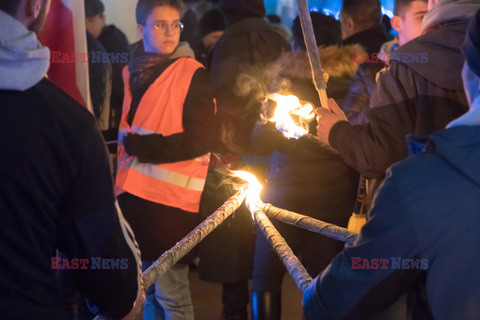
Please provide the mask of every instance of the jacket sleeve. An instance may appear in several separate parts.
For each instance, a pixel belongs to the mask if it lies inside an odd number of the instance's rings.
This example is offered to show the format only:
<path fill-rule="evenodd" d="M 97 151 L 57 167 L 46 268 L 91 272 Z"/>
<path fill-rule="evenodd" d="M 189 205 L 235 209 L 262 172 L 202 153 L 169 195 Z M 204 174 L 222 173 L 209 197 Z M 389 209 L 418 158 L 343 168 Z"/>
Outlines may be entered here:
<path fill-rule="evenodd" d="M 386 65 L 382 63 L 371 63 L 360 65 L 350 87 L 349 91 L 344 100 L 343 109 L 350 123 L 356 125 L 356 124 L 360 125 L 368 122 L 367 115 L 368 111 L 370 108 L 370 102 L 376 82 L 376 74 Z"/>
<path fill-rule="evenodd" d="M 303 304 L 305 319 L 369 319 L 378 312 L 382 311 L 392 304 L 416 282 L 425 273 L 426 265 L 410 270 L 402 269 L 402 262 L 394 262 L 394 259 L 420 259 L 416 251 L 418 241 L 411 216 L 405 203 L 404 193 L 399 191 L 394 178 L 387 179 L 378 194 L 371 212 L 372 219 L 363 227 L 357 240 L 353 246 L 345 248 L 318 277 L 311 282 L 303 296 Z"/>
<path fill-rule="evenodd" d="M 86 297 L 93 312 L 109 319 L 119 319 L 127 315 L 132 309 L 138 293 L 141 289 L 141 270 L 140 253 L 133 234 L 115 202 L 112 180 L 105 145 L 92 120 L 91 130 L 84 132 L 83 143 L 76 148 L 78 155 L 78 165 L 75 169 L 73 182 L 69 187 L 60 206 L 62 214 L 59 220 L 58 230 L 59 248 L 70 260 L 78 259 L 79 268 L 71 271 L 81 293 Z"/>
<path fill-rule="evenodd" d="M 416 89 L 417 80 L 412 72 L 405 65 L 393 64 L 389 70 L 382 74 L 373 93 L 371 101 L 371 109 L 367 112 L 368 122 L 365 126 L 353 125 L 346 122 L 338 122 L 331 130 L 329 136 L 329 142 L 342 156 L 345 162 L 356 169 L 367 178 L 383 178 L 386 169 L 394 163 L 406 157 L 408 153 L 405 139 L 407 134 L 414 132 L 415 124 L 415 108 L 416 100 L 419 95 Z"/>
<path fill-rule="evenodd" d="M 218 141 L 218 126 L 217 122 L 214 98 L 212 87 L 206 70 L 202 68 L 196 71 L 192 79 L 186 99 L 183 108 L 183 132 L 167 136 L 159 134 L 143 135 L 131 134 L 126 137 L 124 143 L 127 153 L 133 156 L 137 156 L 140 162 L 153 163 L 170 163 L 192 159 L 207 153 L 213 151 Z"/>
<path fill-rule="evenodd" d="M 365 114 L 369 107 L 370 99 L 370 95 L 368 94 L 367 83 L 365 79 L 365 75 L 362 64 L 359 68 L 352 82 L 348 92 L 344 100 L 342 108 L 346 115 L 348 120 L 353 124 L 361 124 L 365 118 Z"/>

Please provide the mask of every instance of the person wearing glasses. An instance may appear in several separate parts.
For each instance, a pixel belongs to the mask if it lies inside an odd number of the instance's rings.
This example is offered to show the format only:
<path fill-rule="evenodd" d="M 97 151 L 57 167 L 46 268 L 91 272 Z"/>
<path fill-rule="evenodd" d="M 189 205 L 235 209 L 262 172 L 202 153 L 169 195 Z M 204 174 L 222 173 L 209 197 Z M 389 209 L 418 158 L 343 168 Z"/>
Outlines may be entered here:
<path fill-rule="evenodd" d="M 193 52 L 187 43 L 180 43 L 180 34 L 183 28 L 180 15 L 181 5 L 178 0 L 138 0 L 136 16 L 141 41 L 133 44 L 133 57 L 123 71 L 125 94 L 119 133 L 118 160 L 118 170 L 116 178 L 116 192 L 120 206 L 136 235 L 142 254 L 143 266 L 147 267 L 162 254 L 190 232 L 197 225 L 200 200 L 203 191 L 209 163 L 209 154 L 216 142 L 215 103 L 207 72 L 201 64 L 195 60 Z M 144 308 L 145 319 L 194 319 L 188 279 L 188 263 L 194 254 L 190 254 L 158 279 L 147 294 L 147 301 Z"/>

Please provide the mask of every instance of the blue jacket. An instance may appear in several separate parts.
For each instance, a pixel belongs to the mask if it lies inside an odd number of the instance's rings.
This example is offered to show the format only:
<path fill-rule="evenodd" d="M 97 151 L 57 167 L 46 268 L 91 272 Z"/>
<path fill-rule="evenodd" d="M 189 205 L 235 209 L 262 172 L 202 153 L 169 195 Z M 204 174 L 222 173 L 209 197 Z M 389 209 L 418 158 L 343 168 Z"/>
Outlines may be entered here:
<path fill-rule="evenodd" d="M 393 166 L 387 171 L 387 177 L 377 195 L 371 213 L 372 219 L 364 226 L 356 243 L 336 256 L 328 268 L 312 282 L 304 294 L 304 310 L 306 319 L 364 319 L 384 309 L 406 292 L 411 299 L 410 310 L 414 319 L 479 319 L 480 315 L 480 165 L 480 126 L 459 126 L 434 133 L 429 138 L 423 152 Z"/>

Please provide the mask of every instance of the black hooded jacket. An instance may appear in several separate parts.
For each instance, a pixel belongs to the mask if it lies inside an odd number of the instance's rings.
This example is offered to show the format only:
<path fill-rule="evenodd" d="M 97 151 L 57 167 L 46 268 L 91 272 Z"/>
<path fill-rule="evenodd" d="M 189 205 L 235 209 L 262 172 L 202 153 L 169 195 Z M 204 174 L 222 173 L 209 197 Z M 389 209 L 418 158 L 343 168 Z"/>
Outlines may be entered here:
<path fill-rule="evenodd" d="M 360 32 L 342 41 L 344 45 L 356 44 L 360 44 L 368 54 L 368 60 L 360 66 L 353 80 L 348 93 L 345 98 L 343 104 L 340 104 L 351 124 L 366 124 L 366 113 L 369 109 L 370 101 L 376 82 L 376 74 L 386 65 L 377 57 L 381 47 L 389 39 L 383 28 L 379 26 Z"/>
<path fill-rule="evenodd" d="M 289 45 L 263 18 L 265 11 L 263 1 L 257 0 L 240 1 L 236 0 L 221 0 L 220 6 L 225 15 L 227 22 L 227 27 L 223 35 L 217 43 L 212 52 L 211 69 L 211 77 L 216 93 L 218 108 L 218 112 L 224 127 L 232 137 L 227 143 L 230 150 L 242 153 L 247 153 L 252 150 L 249 143 L 251 131 L 259 115 L 261 106 L 260 101 L 264 98 L 266 91 L 266 72 L 268 65 L 272 63 L 284 52 L 290 49 Z"/>
<path fill-rule="evenodd" d="M 273 111 L 277 104 L 265 103 L 262 109 L 263 121 L 257 122 L 252 137 L 252 142 L 259 152 L 271 155 L 270 167 L 268 173 L 267 181 L 261 199 L 274 205 L 287 204 L 296 212 L 302 211 L 319 219 L 346 227 L 353 208 L 357 186 L 358 173 L 342 161 L 341 157 L 329 148 L 319 147 L 303 137 L 298 140 L 286 138 L 280 131 L 275 128 L 275 123 L 265 121 Z M 320 103 L 317 91 L 313 85 L 311 71 L 306 52 L 304 50 L 285 53 L 276 63 L 274 69 L 279 69 L 278 77 L 273 83 L 271 92 L 277 92 L 284 95 L 295 95 L 302 101 L 308 101 L 313 105 L 319 107 Z M 357 63 L 352 62 L 351 56 L 353 51 L 363 51 L 362 47 L 357 45 L 339 47 L 331 46 L 324 48 L 319 48 L 324 71 L 330 75 L 327 88 L 327 95 L 338 100 L 342 100 L 348 90 L 348 86 L 358 67 Z M 316 134 L 316 120 L 310 124 L 310 134 Z"/>

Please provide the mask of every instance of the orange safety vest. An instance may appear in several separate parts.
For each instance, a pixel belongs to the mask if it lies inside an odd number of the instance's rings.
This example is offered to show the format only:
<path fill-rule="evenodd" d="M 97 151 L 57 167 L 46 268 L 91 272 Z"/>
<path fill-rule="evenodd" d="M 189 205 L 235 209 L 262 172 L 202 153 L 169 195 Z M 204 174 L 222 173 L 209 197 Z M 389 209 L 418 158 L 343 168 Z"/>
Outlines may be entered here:
<path fill-rule="evenodd" d="M 141 100 L 131 126 L 127 123 L 132 97 L 130 87 L 130 75 L 127 66 L 123 71 L 125 94 L 118 143 L 118 171 L 116 179 L 116 195 L 127 192 L 146 200 L 178 208 L 190 212 L 199 212 L 200 199 L 205 184 L 209 163 L 209 155 L 204 155 L 198 158 L 174 163 L 156 164 L 140 163 L 136 157 L 129 157 L 123 145 L 123 137 L 130 132 L 144 135 L 157 133 L 166 136 L 183 132 L 182 120 L 183 116 L 183 107 L 192 78 L 197 69 L 203 66 L 192 58 L 182 57 L 169 66 L 148 89 Z"/>

